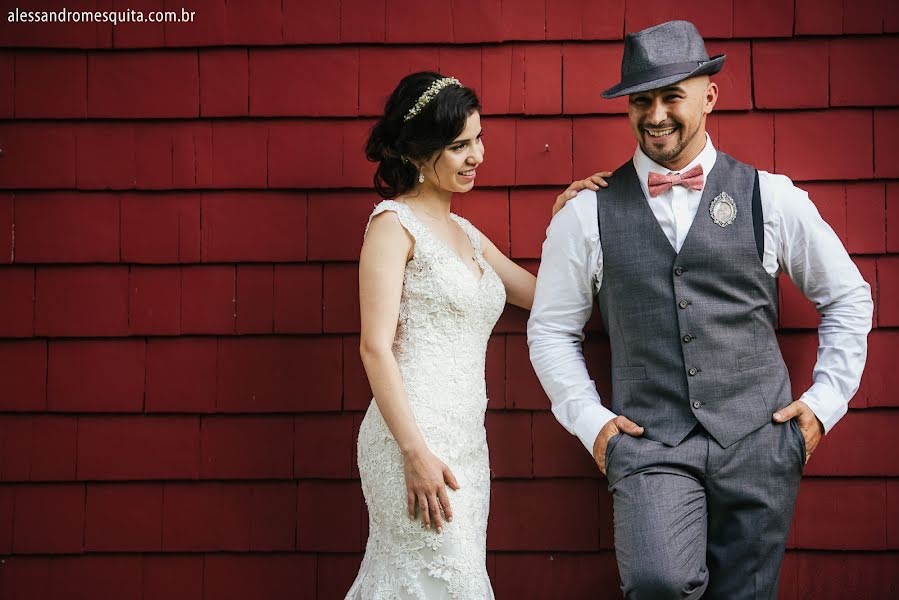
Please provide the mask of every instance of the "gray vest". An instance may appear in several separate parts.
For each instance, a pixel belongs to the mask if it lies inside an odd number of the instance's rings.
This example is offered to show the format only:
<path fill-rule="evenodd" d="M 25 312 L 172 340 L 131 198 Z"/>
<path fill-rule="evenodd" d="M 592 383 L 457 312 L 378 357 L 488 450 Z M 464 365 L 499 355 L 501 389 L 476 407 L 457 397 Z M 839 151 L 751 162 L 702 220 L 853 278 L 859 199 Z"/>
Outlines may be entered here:
<path fill-rule="evenodd" d="M 718 151 L 716 163 L 707 178 L 697 214 L 679 253 L 674 250 L 648 205 L 631 161 L 619 168 L 609 180 L 609 187 L 597 191 L 597 209 L 603 260 L 603 281 L 597 299 L 612 346 L 612 410 L 645 427 L 645 437 L 674 447 L 699 423 L 725 448 L 769 422 L 774 411 L 792 401 L 788 374 L 776 340 L 777 296 L 776 280 L 764 270 L 757 245 L 752 202 L 756 170 Z M 735 201 L 737 211 L 734 221 L 723 228 L 714 222 L 709 211 L 712 200 L 724 191 Z"/>

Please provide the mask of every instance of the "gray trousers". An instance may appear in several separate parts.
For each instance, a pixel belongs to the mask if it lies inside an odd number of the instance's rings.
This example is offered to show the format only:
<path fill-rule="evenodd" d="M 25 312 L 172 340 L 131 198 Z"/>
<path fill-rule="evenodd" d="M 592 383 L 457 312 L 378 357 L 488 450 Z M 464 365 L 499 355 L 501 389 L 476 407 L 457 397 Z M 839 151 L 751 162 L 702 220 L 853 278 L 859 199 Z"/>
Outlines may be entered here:
<path fill-rule="evenodd" d="M 613 495 L 615 548 L 625 598 L 636 600 L 695 599 L 774 599 L 777 595 L 778 578 L 805 457 L 804 440 L 795 420 L 784 424 L 769 423 L 726 449 L 721 447 L 699 424 L 678 447 L 670 447 L 656 441 L 621 434 L 612 437 L 605 452 L 609 487 Z"/>

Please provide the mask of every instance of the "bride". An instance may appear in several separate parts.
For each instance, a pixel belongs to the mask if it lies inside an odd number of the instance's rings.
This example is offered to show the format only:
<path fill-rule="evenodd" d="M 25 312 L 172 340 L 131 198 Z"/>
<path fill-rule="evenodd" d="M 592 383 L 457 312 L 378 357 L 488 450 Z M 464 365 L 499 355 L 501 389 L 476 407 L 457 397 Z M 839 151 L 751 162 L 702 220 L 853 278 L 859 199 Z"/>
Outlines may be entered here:
<path fill-rule="evenodd" d="M 486 569 L 486 530 L 489 505 L 490 475 L 484 420 L 486 406 L 485 359 L 488 338 L 507 301 L 529 310 L 534 296 L 535 278 L 504 255 L 466 219 L 451 213 L 451 195 L 471 191 L 484 156 L 479 99 L 456 79 L 422 71 L 403 78 L 388 100 L 383 115 L 372 129 L 366 148 L 367 159 L 378 163 L 374 188 L 383 199 L 370 216 L 360 257 L 361 355 L 374 397 L 362 423 L 358 439 L 358 465 L 369 514 L 369 536 L 360 571 L 346 599 L 490 599 L 494 597 Z M 578 190 L 605 184 L 602 173 L 572 184 L 556 201 L 553 214 Z"/>

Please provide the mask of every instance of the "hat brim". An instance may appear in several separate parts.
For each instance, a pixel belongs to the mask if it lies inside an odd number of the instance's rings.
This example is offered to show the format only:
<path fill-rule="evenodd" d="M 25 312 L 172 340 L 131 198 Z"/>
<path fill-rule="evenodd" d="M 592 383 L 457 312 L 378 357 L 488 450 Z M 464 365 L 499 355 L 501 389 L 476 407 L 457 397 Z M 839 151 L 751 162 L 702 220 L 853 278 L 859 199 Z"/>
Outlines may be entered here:
<path fill-rule="evenodd" d="M 727 56 L 722 54 L 711 58 L 710 60 L 692 70 L 667 76 L 662 78 L 648 80 L 624 86 L 621 82 L 601 93 L 602 98 L 610 99 L 635 93 L 661 88 L 694 77 L 702 75 L 712 75 L 719 72 L 723 67 L 726 57 Z"/>

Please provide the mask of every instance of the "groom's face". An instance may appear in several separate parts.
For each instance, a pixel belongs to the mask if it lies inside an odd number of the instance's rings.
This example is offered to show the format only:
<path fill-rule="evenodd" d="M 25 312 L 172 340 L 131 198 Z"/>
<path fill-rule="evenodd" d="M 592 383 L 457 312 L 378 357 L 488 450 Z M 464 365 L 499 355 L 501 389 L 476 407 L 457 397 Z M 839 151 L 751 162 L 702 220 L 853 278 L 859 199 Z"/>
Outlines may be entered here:
<path fill-rule="evenodd" d="M 711 112 L 717 98 L 717 86 L 706 76 L 699 76 L 666 87 L 629 95 L 628 113 L 631 126 L 637 140 L 645 154 L 657 163 L 673 170 L 678 170 L 687 165 L 705 146 L 705 123 L 707 114 Z"/>

